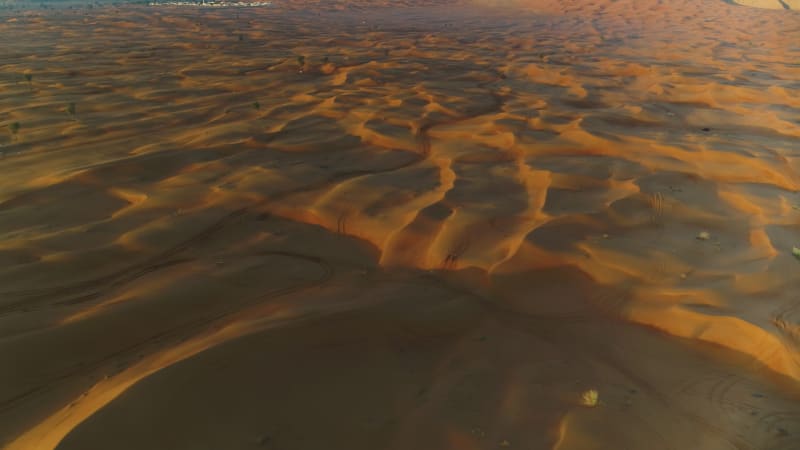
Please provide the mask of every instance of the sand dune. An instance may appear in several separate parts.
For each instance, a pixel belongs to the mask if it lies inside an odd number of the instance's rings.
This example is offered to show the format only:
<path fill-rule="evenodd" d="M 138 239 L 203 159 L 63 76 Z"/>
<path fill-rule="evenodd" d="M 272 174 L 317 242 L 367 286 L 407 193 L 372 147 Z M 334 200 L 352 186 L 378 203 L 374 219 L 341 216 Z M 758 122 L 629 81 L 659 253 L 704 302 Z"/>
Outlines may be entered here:
<path fill-rule="evenodd" d="M 261 8 L 105 6 L 92 9 L 0 11 L 0 35 L 14 38 L 0 57 L 0 128 L 0 447 L 11 449 L 377 449 L 792 449 L 800 447 L 800 263 L 791 253 L 800 241 L 800 17 L 796 11 L 746 8 L 719 1 L 480 1 L 464 3 L 280 2 Z"/>
<path fill-rule="evenodd" d="M 794 10 L 800 9 L 800 4 L 795 0 L 739 0 L 734 2 L 740 5 L 760 8 Z"/>

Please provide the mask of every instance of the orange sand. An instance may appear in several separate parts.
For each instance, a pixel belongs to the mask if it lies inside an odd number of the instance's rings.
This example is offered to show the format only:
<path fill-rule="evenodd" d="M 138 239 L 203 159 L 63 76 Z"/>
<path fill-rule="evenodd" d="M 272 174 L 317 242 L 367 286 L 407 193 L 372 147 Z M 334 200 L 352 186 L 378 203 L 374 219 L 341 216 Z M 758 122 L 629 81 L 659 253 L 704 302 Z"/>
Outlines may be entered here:
<path fill-rule="evenodd" d="M 800 236 L 800 12 L 742 7 L 720 1 L 602 0 L 479 0 L 474 4 L 277 1 L 272 7 L 245 9 L 115 7 L 0 14 L 0 34 L 8 43 L 0 57 L 0 171 L 0 446 L 8 450 L 93 449 L 610 449 L 786 450 L 800 448 L 800 263 L 791 254 Z"/>

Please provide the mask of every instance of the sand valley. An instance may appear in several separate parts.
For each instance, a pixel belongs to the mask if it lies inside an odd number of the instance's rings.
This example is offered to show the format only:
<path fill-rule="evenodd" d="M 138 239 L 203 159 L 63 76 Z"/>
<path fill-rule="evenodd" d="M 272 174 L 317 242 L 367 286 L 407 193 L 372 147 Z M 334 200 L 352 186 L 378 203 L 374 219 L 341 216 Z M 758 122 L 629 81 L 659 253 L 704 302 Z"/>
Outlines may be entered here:
<path fill-rule="evenodd" d="M 800 243 L 800 7 L 795 0 L 769 10 L 710 0 L 329 1 L 277 1 L 256 7 L 110 5 L 0 11 L 0 393 L 0 448 L 8 450 L 248 449 L 541 450 L 790 450 L 800 448 L 800 258 L 792 252 Z"/>

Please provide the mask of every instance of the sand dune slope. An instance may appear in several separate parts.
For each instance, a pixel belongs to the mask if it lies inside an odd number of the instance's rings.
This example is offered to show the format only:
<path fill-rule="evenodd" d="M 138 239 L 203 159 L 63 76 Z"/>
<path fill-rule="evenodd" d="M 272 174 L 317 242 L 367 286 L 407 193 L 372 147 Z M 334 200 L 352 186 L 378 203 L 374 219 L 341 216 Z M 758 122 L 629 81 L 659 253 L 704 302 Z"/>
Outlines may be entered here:
<path fill-rule="evenodd" d="M 14 38 L 0 60 L 0 316 L 0 447 L 7 449 L 465 449 L 516 448 L 561 450 L 620 449 L 784 450 L 800 448 L 800 261 L 791 253 L 800 243 L 800 18 L 794 10 L 745 8 L 719 1 L 524 1 L 509 3 L 276 2 L 263 8 L 110 7 L 0 13 L 0 36 Z"/>

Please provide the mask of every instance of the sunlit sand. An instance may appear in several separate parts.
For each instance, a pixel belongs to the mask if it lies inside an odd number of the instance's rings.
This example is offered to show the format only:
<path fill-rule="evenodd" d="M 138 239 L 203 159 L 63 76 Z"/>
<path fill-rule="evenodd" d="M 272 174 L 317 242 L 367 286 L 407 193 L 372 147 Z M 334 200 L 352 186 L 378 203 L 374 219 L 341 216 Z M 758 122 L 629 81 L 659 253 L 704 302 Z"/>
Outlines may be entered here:
<path fill-rule="evenodd" d="M 0 66 L 0 391 L 0 447 L 11 450 L 90 449 L 318 449 L 787 450 L 800 448 L 800 12 L 796 0 L 750 2 L 630 0 L 408 2 L 279 2 L 246 8 L 129 5 L 0 11 Z"/>

